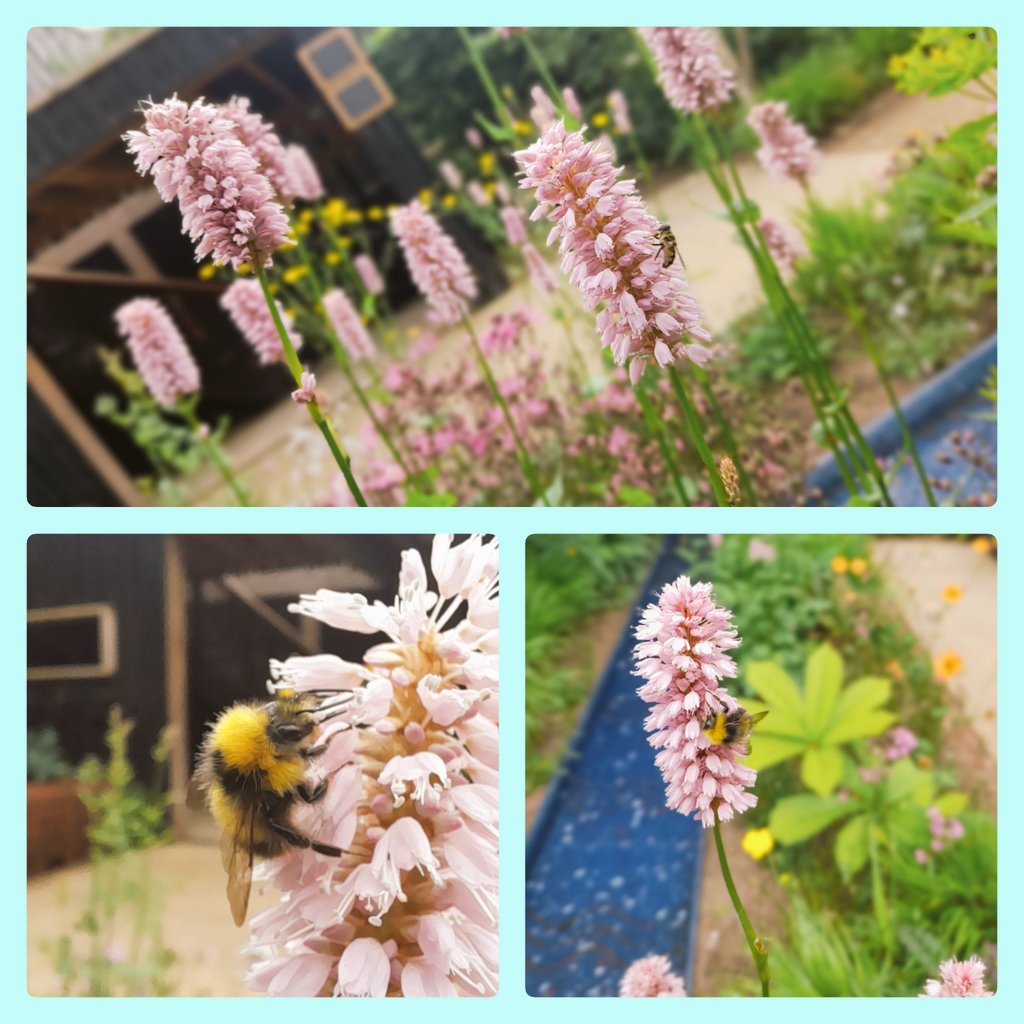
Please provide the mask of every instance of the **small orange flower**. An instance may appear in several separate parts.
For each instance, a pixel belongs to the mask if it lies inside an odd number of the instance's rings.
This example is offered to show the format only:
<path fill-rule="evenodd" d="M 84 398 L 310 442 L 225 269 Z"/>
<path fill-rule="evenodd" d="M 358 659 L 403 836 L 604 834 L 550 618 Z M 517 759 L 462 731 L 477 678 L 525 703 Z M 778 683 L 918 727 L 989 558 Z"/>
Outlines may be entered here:
<path fill-rule="evenodd" d="M 835 574 L 840 575 L 847 573 L 850 569 L 850 561 L 846 556 L 840 555 L 835 555 L 831 561 L 831 569 Z"/>
<path fill-rule="evenodd" d="M 859 577 L 863 577 L 868 571 L 869 565 L 866 559 L 857 556 L 850 561 L 850 572 Z"/>
<path fill-rule="evenodd" d="M 960 601 L 964 595 L 964 591 L 959 585 L 953 584 L 948 584 L 942 590 L 942 597 L 945 602 L 949 604 L 954 604 Z"/>
<path fill-rule="evenodd" d="M 970 542 L 971 549 L 982 554 L 988 554 L 994 547 L 994 539 L 988 536 L 978 536 Z"/>
<path fill-rule="evenodd" d="M 936 679 L 940 682 L 947 682 L 962 672 L 964 665 L 963 659 L 955 651 L 948 651 L 939 655 L 934 659 L 933 668 Z"/>
<path fill-rule="evenodd" d="M 901 664 L 895 659 L 890 659 L 885 666 L 885 670 L 895 682 L 902 681 L 905 677 L 905 672 Z"/>

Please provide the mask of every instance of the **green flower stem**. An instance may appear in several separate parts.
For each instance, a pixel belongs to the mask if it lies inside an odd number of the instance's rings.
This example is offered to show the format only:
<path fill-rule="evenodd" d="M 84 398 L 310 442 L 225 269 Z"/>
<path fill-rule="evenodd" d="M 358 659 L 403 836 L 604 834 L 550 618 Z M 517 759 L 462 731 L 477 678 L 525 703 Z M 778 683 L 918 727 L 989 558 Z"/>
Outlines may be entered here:
<path fill-rule="evenodd" d="M 756 971 L 761 984 L 761 993 L 763 997 L 770 997 L 770 970 L 766 943 L 756 935 L 737 890 L 729 866 L 720 829 L 720 823 L 716 815 L 713 829 L 717 854 L 724 881 L 754 960 Z"/>
<path fill-rule="evenodd" d="M 220 447 L 211 437 L 204 437 L 203 424 L 198 420 L 193 403 L 179 403 L 178 409 L 191 429 L 198 443 L 233 494 L 238 505 L 244 507 L 251 507 L 251 499 L 246 488 L 236 477 Z"/>
<path fill-rule="evenodd" d="M 462 323 L 469 335 L 479 367 L 493 398 L 501 410 L 516 446 L 520 464 L 534 497 L 544 505 L 551 506 L 540 480 L 539 474 L 517 429 L 506 401 L 500 391 L 474 329 L 468 317 L 464 315 Z"/>
<path fill-rule="evenodd" d="M 495 113 L 499 121 L 510 134 L 510 138 L 515 138 L 515 131 L 513 123 L 506 106 L 502 99 L 500 92 L 479 52 L 476 44 L 468 30 L 462 27 L 457 27 L 456 31 L 465 48 L 470 61 L 491 101 Z"/>
<path fill-rule="evenodd" d="M 676 367 L 672 365 L 667 368 L 671 383 L 682 410 L 688 431 L 704 466 L 717 504 L 724 507 L 730 504 L 729 498 L 721 479 L 717 464 L 706 442 L 698 413 L 687 392 L 685 384 Z"/>
<path fill-rule="evenodd" d="M 366 508 L 367 504 L 352 472 L 350 458 L 344 451 L 331 421 L 322 411 L 316 400 L 305 403 L 311 419 L 323 435 L 330 451 L 341 472 L 352 495 L 358 506 Z M 303 368 L 282 320 L 275 300 L 271 292 L 264 267 L 256 266 L 254 272 L 261 286 L 266 302 L 284 351 L 286 365 L 291 373 L 297 387 L 301 387 Z"/>
<path fill-rule="evenodd" d="M 562 94 L 557 85 L 545 59 L 530 37 L 530 29 L 522 32 L 520 38 L 534 67 L 542 81 L 559 113 L 570 129 L 577 127 L 577 123 L 566 107 Z"/>
<path fill-rule="evenodd" d="M 747 505 L 756 507 L 758 504 L 752 483 L 747 472 L 731 427 L 711 386 L 707 371 L 693 363 L 692 372 L 711 409 L 722 435 L 724 444 L 737 469 L 742 493 Z"/>
<path fill-rule="evenodd" d="M 635 393 L 640 404 L 648 427 L 654 435 L 681 502 L 685 506 L 691 505 L 676 459 L 676 454 L 673 450 L 666 436 L 663 423 L 651 403 L 642 379 L 634 388 Z"/>

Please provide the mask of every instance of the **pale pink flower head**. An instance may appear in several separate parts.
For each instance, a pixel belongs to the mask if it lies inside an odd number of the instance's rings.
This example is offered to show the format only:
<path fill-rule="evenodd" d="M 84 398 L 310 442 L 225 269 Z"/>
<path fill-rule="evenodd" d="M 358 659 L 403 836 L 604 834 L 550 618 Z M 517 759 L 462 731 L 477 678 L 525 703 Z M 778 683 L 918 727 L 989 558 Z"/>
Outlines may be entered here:
<path fill-rule="evenodd" d="M 491 205 L 491 197 L 480 181 L 474 179 L 469 182 L 466 187 L 466 193 L 474 204 L 479 207 L 487 207 Z"/>
<path fill-rule="evenodd" d="M 475 150 L 479 150 L 483 147 L 484 141 L 483 137 L 478 129 L 474 126 L 468 126 L 465 131 L 465 138 L 470 147 Z"/>
<path fill-rule="evenodd" d="M 139 297 L 129 301 L 116 310 L 114 316 L 118 329 L 127 342 L 133 361 L 147 388 L 156 400 L 164 407 L 172 407 L 180 398 L 197 392 L 200 387 L 199 370 L 180 332 L 165 307 L 155 299 Z"/>
<path fill-rule="evenodd" d="M 792 226 L 782 219 L 766 215 L 760 218 L 758 225 L 770 254 L 781 271 L 787 273 L 791 271 L 796 260 L 806 255 L 808 251 L 803 238 Z"/>
<path fill-rule="evenodd" d="M 291 392 L 291 399 L 298 404 L 307 404 L 316 400 L 316 379 L 314 374 L 308 370 L 304 370 L 301 375 L 300 383 L 300 387 Z"/>
<path fill-rule="evenodd" d="M 443 160 L 438 166 L 439 173 L 447 186 L 453 191 L 457 191 L 462 188 L 463 180 L 462 176 L 456 165 L 450 160 Z"/>
<path fill-rule="evenodd" d="M 986 989 L 984 978 L 987 966 L 976 955 L 965 961 L 952 959 L 942 962 L 939 966 L 940 979 L 927 979 L 923 997 L 988 997 L 994 994 Z"/>
<path fill-rule="evenodd" d="M 266 122 L 259 113 L 251 109 L 251 101 L 246 97 L 234 96 L 220 108 L 221 116 L 232 123 L 234 133 L 255 157 L 261 169 L 270 181 L 278 195 L 289 203 L 296 195 L 291 190 L 291 169 L 287 150 L 277 134 L 273 124 Z"/>
<path fill-rule="evenodd" d="M 686 997 L 684 980 L 673 971 L 671 963 L 668 958 L 662 955 L 651 955 L 635 961 L 628 967 L 620 982 L 619 997 Z"/>
<path fill-rule="evenodd" d="M 886 761 L 897 761 L 912 754 L 919 744 L 918 738 L 913 731 L 903 726 L 897 726 L 890 730 L 884 738 L 885 742 L 881 752 Z"/>
<path fill-rule="evenodd" d="M 286 181 L 287 193 L 291 198 L 308 202 L 315 202 L 323 198 L 326 192 L 315 163 L 305 147 L 295 144 L 289 144 L 285 151 L 287 177 Z"/>
<path fill-rule="evenodd" d="M 761 145 L 756 154 L 761 164 L 768 173 L 779 178 L 788 177 L 804 183 L 809 175 L 817 170 L 819 163 L 819 154 L 816 142 L 802 125 L 792 120 L 787 111 L 786 101 L 768 101 L 751 108 L 746 121 L 759 137 Z"/>
<path fill-rule="evenodd" d="M 610 92 L 607 99 L 612 116 L 615 129 L 622 134 L 631 134 L 633 129 L 628 103 L 625 95 L 621 90 L 617 89 Z"/>
<path fill-rule="evenodd" d="M 369 645 L 358 663 L 331 656 L 297 657 L 271 662 L 271 690 L 316 691 L 330 720 L 320 736 L 328 748 L 311 766 L 309 782 L 327 779 L 327 792 L 314 807 L 298 806 L 292 822 L 305 833 L 345 851 L 339 859 L 296 849 L 260 867 L 264 880 L 281 892 L 280 902 L 251 920 L 249 987 L 278 996 L 473 996 L 494 994 L 497 984 L 498 846 L 498 708 L 497 545 L 475 536 L 455 546 L 450 535 L 438 535 L 427 564 L 416 549 L 403 552 L 394 603 L 370 602 L 363 595 L 321 590 L 301 598 L 289 611 L 314 617 L 327 626 L 365 635 Z"/>
<path fill-rule="evenodd" d="M 236 136 L 234 123 L 223 116 L 221 109 L 199 100 L 189 105 L 175 96 L 161 103 L 143 104 L 145 123 L 142 131 L 129 131 L 124 138 L 140 174 L 151 174 L 157 189 L 164 202 L 178 201 L 184 231 L 195 245 L 197 262 L 211 256 L 216 263 L 238 266 L 247 261 L 257 266 L 269 266 L 273 253 L 288 239 L 289 223 L 271 182 L 252 151 Z"/>
<path fill-rule="evenodd" d="M 562 97 L 565 108 L 570 115 L 577 121 L 582 121 L 583 117 L 582 108 L 574 89 L 570 86 L 567 86 L 562 89 Z"/>
<path fill-rule="evenodd" d="M 734 75 L 723 65 L 706 28 L 641 28 L 639 32 L 653 55 L 659 70 L 659 82 L 669 102 L 678 109 L 689 114 L 715 110 L 730 102 L 734 88 Z"/>
<path fill-rule="evenodd" d="M 521 246 L 529 242 L 525 223 L 521 212 L 516 206 L 507 205 L 500 208 L 500 215 L 505 231 L 508 243 L 513 246 Z"/>
<path fill-rule="evenodd" d="M 558 280 L 553 270 L 548 262 L 538 250 L 531 244 L 524 244 L 521 249 L 531 286 L 542 294 L 550 294 L 558 289 Z"/>
<path fill-rule="evenodd" d="M 325 293 L 322 300 L 324 312 L 351 360 L 358 362 L 376 357 L 376 347 L 358 312 L 344 291 L 334 288 Z"/>
<path fill-rule="evenodd" d="M 377 296 L 382 294 L 385 290 L 385 283 L 375 262 L 371 256 L 365 253 L 360 253 L 353 258 L 353 265 L 365 289 L 372 295 Z"/>
<path fill-rule="evenodd" d="M 443 324 L 455 324 L 468 313 L 469 302 L 477 296 L 477 285 L 467 262 L 455 243 L 438 222 L 418 201 L 414 201 L 391 212 L 392 230 L 405 256 L 410 273 L 416 286 L 427 302 L 432 321 Z"/>
<path fill-rule="evenodd" d="M 237 278 L 221 296 L 220 304 L 227 311 L 238 330 L 253 349 L 262 365 L 284 361 L 285 353 L 272 316 L 268 308 L 260 284 L 251 278 Z M 294 348 L 298 351 L 302 345 L 302 337 L 294 331 L 291 316 L 276 302 L 283 323 Z"/>
<path fill-rule="evenodd" d="M 748 791 L 756 782 L 756 773 L 739 759 L 747 752 L 736 745 L 714 745 L 702 726 L 709 716 L 738 706 L 721 682 L 737 675 L 737 666 L 729 652 L 741 643 L 731 620 L 731 612 L 715 604 L 710 583 L 693 583 L 684 575 L 662 589 L 657 602 L 646 607 L 636 631 L 635 674 L 645 680 L 636 693 L 651 706 L 645 725 L 650 745 L 659 750 L 655 760 L 666 783 L 666 806 L 699 819 L 706 828 L 755 806 L 757 797 Z"/>
<path fill-rule="evenodd" d="M 629 366 L 634 384 L 650 360 L 664 367 L 683 357 L 701 365 L 712 355 L 700 342 L 710 342 L 710 334 L 700 325 L 701 310 L 688 288 L 678 260 L 666 268 L 659 256 L 656 233 L 660 223 L 649 213 L 632 180 L 619 180 L 621 170 L 601 146 L 585 140 L 583 130 L 569 132 L 560 120 L 550 125 L 533 145 L 515 154 L 522 175 L 520 187 L 535 190 L 537 205 L 530 219 L 547 219 L 553 223 L 547 244 L 557 241 L 564 271 L 580 290 L 588 306 L 604 305 L 595 322 L 603 344 L 610 347 L 616 364 Z"/>

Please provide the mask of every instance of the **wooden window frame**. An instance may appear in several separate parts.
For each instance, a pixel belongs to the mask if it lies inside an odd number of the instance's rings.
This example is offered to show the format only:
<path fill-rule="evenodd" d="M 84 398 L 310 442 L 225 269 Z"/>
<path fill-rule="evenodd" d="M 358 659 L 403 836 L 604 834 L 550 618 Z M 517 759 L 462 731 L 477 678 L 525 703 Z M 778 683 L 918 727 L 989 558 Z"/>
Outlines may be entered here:
<path fill-rule="evenodd" d="M 29 681 L 48 681 L 110 678 L 117 673 L 119 664 L 118 631 L 118 616 L 114 607 L 106 603 L 98 602 L 30 609 L 27 614 L 27 624 L 93 618 L 97 621 L 98 660 L 94 663 L 77 665 L 27 666 L 27 677 Z"/>

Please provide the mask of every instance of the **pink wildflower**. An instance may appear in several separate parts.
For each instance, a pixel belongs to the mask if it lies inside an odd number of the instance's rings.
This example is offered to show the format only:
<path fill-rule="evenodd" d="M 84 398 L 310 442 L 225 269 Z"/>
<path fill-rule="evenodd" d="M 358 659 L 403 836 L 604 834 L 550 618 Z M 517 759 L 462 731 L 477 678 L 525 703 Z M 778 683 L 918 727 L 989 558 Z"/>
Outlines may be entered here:
<path fill-rule="evenodd" d="M 466 187 L 466 193 L 474 204 L 479 207 L 487 207 L 491 205 L 491 198 L 481 182 L 477 180 L 471 180 Z"/>
<path fill-rule="evenodd" d="M 807 247 L 801 235 L 785 221 L 765 214 L 757 223 L 770 254 L 782 272 L 787 273 L 791 271 L 796 260 L 807 254 Z"/>
<path fill-rule="evenodd" d="M 613 121 L 616 130 L 623 134 L 630 134 L 633 130 L 628 103 L 625 95 L 621 90 L 615 89 L 607 97 L 609 107 L 612 113 Z"/>
<path fill-rule="evenodd" d="M 544 88 L 536 83 L 530 90 L 530 95 L 534 105 L 531 109 L 530 116 L 536 126 L 542 130 L 554 122 L 557 117 L 557 112 L 553 102 Z"/>
<path fill-rule="evenodd" d="M 199 100 L 189 106 L 175 96 L 161 103 L 144 105 L 144 130 L 128 132 L 124 139 L 140 173 L 151 174 L 159 194 L 165 202 L 177 201 L 182 215 L 183 230 L 195 244 L 197 262 L 210 255 L 215 262 L 238 267 L 246 261 L 258 266 L 270 265 L 272 254 L 286 241 L 289 225 L 283 209 L 275 198 L 273 186 L 251 151 L 235 136 L 233 123 L 223 117 L 220 109 Z"/>
<path fill-rule="evenodd" d="M 136 367 L 150 393 L 163 407 L 172 407 L 180 398 L 198 392 L 200 385 L 199 370 L 181 334 L 165 307 L 153 298 L 136 298 L 119 307 L 114 315 L 119 331 L 126 340 Z"/>
<path fill-rule="evenodd" d="M 526 244 L 528 240 L 525 222 L 519 209 L 510 205 L 501 207 L 500 214 L 508 242 L 511 246 L 520 246 Z"/>
<path fill-rule="evenodd" d="M 417 200 L 395 210 L 391 213 L 391 227 L 405 256 L 412 279 L 430 307 L 430 319 L 443 324 L 456 323 L 467 314 L 469 301 L 477 296 L 476 282 L 468 265 L 455 243 L 438 222 Z"/>
<path fill-rule="evenodd" d="M 281 892 L 281 901 L 252 920 L 249 953 L 254 959 L 247 980 L 251 987 L 277 995 L 394 996 L 469 996 L 494 994 L 497 986 L 498 834 L 497 743 L 498 704 L 497 545 L 475 537 L 454 546 L 450 534 L 435 537 L 428 570 L 417 550 L 404 551 L 394 604 L 326 590 L 304 596 L 289 609 L 336 628 L 387 639 L 368 648 L 359 664 L 325 656 L 271 662 L 272 690 L 339 690 L 339 697 L 325 696 L 324 703 L 341 709 L 324 731 L 328 749 L 310 771 L 329 781 L 326 794 L 315 808 L 297 808 L 305 831 L 346 850 L 340 860 L 296 850 L 263 866 L 264 877 Z"/>
<path fill-rule="evenodd" d="M 678 260 L 666 268 L 658 257 L 657 221 L 647 210 L 632 180 L 619 181 L 620 170 L 602 148 L 585 140 L 582 131 L 567 132 L 562 121 L 552 124 L 532 146 L 515 154 L 522 173 L 521 187 L 535 190 L 537 205 L 531 219 L 549 219 L 554 225 L 548 237 L 549 245 L 558 238 L 563 270 L 579 288 L 588 306 L 605 306 L 597 316 L 597 329 L 618 365 L 629 363 L 631 380 L 637 381 L 649 359 L 664 367 L 683 357 L 700 364 L 710 358 L 710 350 L 690 340 L 710 342 L 710 335 L 700 324 L 700 308 L 688 289 Z"/>
<path fill-rule="evenodd" d="M 381 295 L 385 290 L 385 283 L 376 264 L 370 255 L 362 253 L 354 257 L 353 264 L 363 285 L 370 294 L 376 296 Z"/>
<path fill-rule="evenodd" d="M 253 154 L 262 170 L 280 197 L 289 203 L 295 196 L 291 189 L 291 171 L 288 153 L 272 124 L 265 121 L 259 113 L 250 109 L 251 101 L 246 97 L 234 96 L 220 108 L 220 115 L 232 123 L 234 133 L 241 143 Z"/>
<path fill-rule="evenodd" d="M 532 244 L 524 244 L 521 249 L 531 286 L 542 294 L 548 294 L 557 290 L 558 281 L 551 267 L 538 250 Z"/>
<path fill-rule="evenodd" d="M 307 150 L 301 145 L 293 144 L 287 146 L 285 151 L 287 176 L 287 195 L 294 199 L 310 202 L 314 202 L 324 197 L 325 189 L 316 166 Z"/>
<path fill-rule="evenodd" d="M 444 160 L 438 166 L 439 173 L 450 190 L 457 191 L 461 189 L 463 182 L 461 173 L 453 162 L 449 160 Z"/>
<path fill-rule="evenodd" d="M 968 961 L 958 961 L 952 958 L 939 964 L 940 980 L 927 979 L 922 997 L 987 997 L 994 994 L 986 989 L 984 979 L 987 966 L 976 956 L 972 956 Z"/>
<path fill-rule="evenodd" d="M 746 752 L 734 746 L 713 745 L 703 730 L 703 723 L 716 712 L 733 710 L 737 705 L 720 681 L 737 676 L 737 667 L 729 652 L 741 643 L 731 622 L 731 613 L 714 602 L 710 583 L 693 583 L 683 575 L 663 588 L 657 603 L 646 607 L 635 635 L 640 642 L 635 646 L 636 674 L 645 680 L 636 693 L 652 706 L 645 723 L 651 745 L 659 750 L 655 760 L 666 783 L 666 806 L 699 819 L 706 828 L 755 806 L 757 797 L 747 791 L 756 782 L 756 772 L 737 759 Z"/>
<path fill-rule="evenodd" d="M 475 150 L 480 150 L 483 146 L 484 140 L 479 130 L 474 126 L 468 126 L 465 131 L 465 138 L 470 147 Z"/>
<path fill-rule="evenodd" d="M 723 64 L 716 51 L 710 34 L 703 28 L 641 28 L 640 33 L 654 57 L 659 70 L 659 82 L 670 103 L 679 110 L 689 114 L 717 109 L 730 101 L 734 87 L 734 76 Z"/>
<path fill-rule="evenodd" d="M 767 172 L 776 177 L 789 177 L 805 183 L 807 177 L 818 168 L 819 155 L 816 143 L 803 126 L 789 118 L 786 101 L 769 101 L 751 108 L 746 121 L 759 137 L 761 145 L 757 152 L 758 159 Z"/>
<path fill-rule="evenodd" d="M 885 744 L 881 752 L 886 761 L 896 761 L 908 756 L 917 748 L 919 742 L 917 736 L 909 728 L 898 726 L 886 733 Z"/>
<path fill-rule="evenodd" d="M 359 314 L 345 292 L 335 287 L 323 295 L 323 308 L 334 330 L 351 360 L 358 361 L 375 358 L 376 354 L 376 347 Z"/>
<path fill-rule="evenodd" d="M 762 561 L 765 562 L 774 562 L 777 554 L 774 546 L 763 541 L 757 538 L 752 538 L 748 544 L 747 555 L 748 560 L 752 562 Z"/>
<path fill-rule="evenodd" d="M 667 957 L 660 955 L 651 955 L 635 961 L 628 967 L 620 982 L 619 993 L 620 997 L 685 997 L 686 993 L 683 979 L 673 972 L 671 963 Z"/>
<path fill-rule="evenodd" d="M 220 304 L 229 314 L 236 327 L 253 349 L 262 364 L 269 364 L 285 360 L 285 352 L 259 283 L 251 278 L 237 278 L 221 296 Z M 278 302 L 277 307 L 288 335 L 296 352 L 301 348 L 302 339 L 293 329 L 291 318 Z"/>
<path fill-rule="evenodd" d="M 299 404 L 306 404 L 316 400 L 316 379 L 314 374 L 307 370 L 302 372 L 301 377 L 301 386 L 291 392 L 291 397 L 293 401 Z"/>
<path fill-rule="evenodd" d="M 562 97 L 565 108 L 570 115 L 577 121 L 582 121 L 583 117 L 582 108 L 574 90 L 571 86 L 567 86 L 562 89 Z"/>

